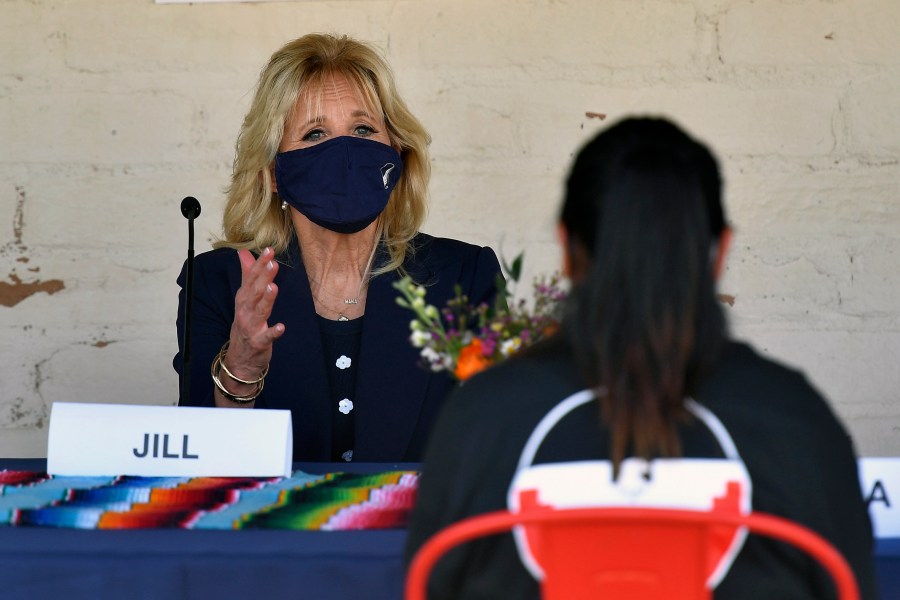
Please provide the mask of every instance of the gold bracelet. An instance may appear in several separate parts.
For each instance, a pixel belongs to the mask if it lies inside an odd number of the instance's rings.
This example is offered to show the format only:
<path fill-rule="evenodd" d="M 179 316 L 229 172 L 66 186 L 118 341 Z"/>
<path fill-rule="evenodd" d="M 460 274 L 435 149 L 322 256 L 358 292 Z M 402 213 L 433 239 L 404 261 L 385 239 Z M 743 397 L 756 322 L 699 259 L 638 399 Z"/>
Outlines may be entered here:
<path fill-rule="evenodd" d="M 264 385 L 264 379 L 262 378 L 256 383 L 257 388 L 252 394 L 245 396 L 238 396 L 228 391 L 221 382 L 219 375 L 219 371 L 223 367 L 224 347 L 222 352 L 218 354 L 211 367 L 211 375 L 214 383 L 225 398 L 237 404 L 247 404 L 254 401 L 262 392 Z"/>
<path fill-rule="evenodd" d="M 221 364 L 221 368 L 229 378 L 237 382 L 247 385 L 255 385 L 260 383 L 267 376 L 269 368 L 267 365 L 257 379 L 253 380 L 245 380 L 237 377 L 233 374 L 230 371 L 224 363 L 225 358 L 230 344 L 230 340 L 223 345 L 217 358 Z"/>
<path fill-rule="evenodd" d="M 237 396 L 229 392 L 225 389 L 217 375 L 213 374 L 212 378 L 216 386 L 225 398 L 235 403 L 242 404 L 247 404 L 254 401 L 259 396 L 263 389 L 263 382 L 260 382 L 259 386 L 251 395 L 245 396 Z"/>

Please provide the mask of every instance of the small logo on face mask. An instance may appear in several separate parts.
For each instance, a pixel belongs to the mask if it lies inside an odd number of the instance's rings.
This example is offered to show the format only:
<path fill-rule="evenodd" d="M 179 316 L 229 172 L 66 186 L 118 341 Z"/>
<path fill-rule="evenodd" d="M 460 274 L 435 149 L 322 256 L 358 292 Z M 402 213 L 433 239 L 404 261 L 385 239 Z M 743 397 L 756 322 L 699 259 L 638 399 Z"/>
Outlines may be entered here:
<path fill-rule="evenodd" d="M 384 187 L 384 189 L 388 189 L 389 185 L 389 176 L 396 166 L 392 163 L 386 163 L 381 169 L 382 178 Z"/>

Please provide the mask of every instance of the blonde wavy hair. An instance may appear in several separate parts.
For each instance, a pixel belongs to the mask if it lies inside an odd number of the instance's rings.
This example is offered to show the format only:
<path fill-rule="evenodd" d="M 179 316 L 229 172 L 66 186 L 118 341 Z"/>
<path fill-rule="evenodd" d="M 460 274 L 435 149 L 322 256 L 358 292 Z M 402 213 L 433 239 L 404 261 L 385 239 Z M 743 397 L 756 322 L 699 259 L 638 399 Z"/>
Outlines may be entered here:
<path fill-rule="evenodd" d="M 409 242 L 418 231 L 426 215 L 427 188 L 430 176 L 429 135 L 398 94 L 392 72 L 386 61 L 373 47 L 345 36 L 309 34 L 289 43 L 274 53 L 261 73 L 250 109 L 244 119 L 236 144 L 236 152 L 223 220 L 223 237 L 214 243 L 214 247 L 244 248 L 259 251 L 270 245 L 279 254 L 287 249 L 295 234 L 289 212 L 281 210 L 281 201 L 273 190 L 272 167 L 287 123 L 302 95 L 320 93 L 329 77 L 341 73 L 356 87 L 363 100 L 382 114 L 391 142 L 400 152 L 403 162 L 402 173 L 378 222 L 377 238 L 385 244 L 389 255 L 389 262 L 374 271 L 375 275 L 400 268 L 410 248 Z"/>

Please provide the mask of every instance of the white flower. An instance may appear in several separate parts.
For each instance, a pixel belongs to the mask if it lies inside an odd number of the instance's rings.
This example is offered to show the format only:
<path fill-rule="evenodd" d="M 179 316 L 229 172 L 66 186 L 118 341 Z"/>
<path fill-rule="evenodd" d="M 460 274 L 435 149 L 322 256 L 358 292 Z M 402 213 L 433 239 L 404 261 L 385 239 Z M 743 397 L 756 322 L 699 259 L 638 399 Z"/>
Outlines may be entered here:
<path fill-rule="evenodd" d="M 449 358 L 440 354 L 430 347 L 424 347 L 420 353 L 420 355 L 429 365 L 432 371 L 441 371 L 448 367 Z"/>
<path fill-rule="evenodd" d="M 425 306 L 425 302 L 423 298 L 418 296 L 412 300 L 411 305 L 414 308 L 423 309 Z"/>
<path fill-rule="evenodd" d="M 350 367 L 352 363 L 351 359 L 345 355 L 342 355 L 336 360 L 335 365 L 336 367 L 342 370 Z"/>
<path fill-rule="evenodd" d="M 349 398 L 344 398 L 339 402 L 338 406 L 339 412 L 346 415 L 350 413 L 353 409 L 353 403 Z"/>
<path fill-rule="evenodd" d="M 420 331 L 423 329 L 423 325 L 421 323 L 418 319 L 414 319 L 410 321 L 410 325 L 409 326 L 411 331 Z"/>
<path fill-rule="evenodd" d="M 508 357 L 518 351 L 521 347 L 522 343 L 520 337 L 515 337 L 510 339 L 506 340 L 501 343 L 500 350 L 501 354 L 505 357 Z"/>
<path fill-rule="evenodd" d="M 414 348 L 421 348 L 425 346 L 431 339 L 431 335 L 426 332 L 418 330 L 415 330 L 410 337 L 410 341 Z"/>
<path fill-rule="evenodd" d="M 424 313 L 428 317 L 432 319 L 437 319 L 439 315 L 436 307 L 432 305 L 428 305 L 425 309 Z"/>

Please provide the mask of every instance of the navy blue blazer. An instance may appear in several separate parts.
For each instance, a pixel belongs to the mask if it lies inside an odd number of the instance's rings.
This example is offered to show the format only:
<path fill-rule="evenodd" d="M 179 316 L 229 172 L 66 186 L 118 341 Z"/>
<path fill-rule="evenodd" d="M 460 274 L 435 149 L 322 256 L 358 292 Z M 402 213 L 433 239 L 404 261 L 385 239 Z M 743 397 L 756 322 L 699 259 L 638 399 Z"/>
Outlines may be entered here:
<path fill-rule="evenodd" d="M 419 350 L 411 346 L 409 324 L 414 314 L 396 303 L 399 292 L 391 286 L 400 276 L 395 271 L 375 277 L 369 284 L 361 338 L 354 405 L 355 435 L 354 460 L 364 462 L 420 462 L 427 438 L 439 410 L 454 381 L 445 373 L 433 373 L 419 365 Z M 330 461 L 332 417 L 324 353 L 309 283 L 296 243 L 277 259 L 280 264 L 275 280 L 279 290 L 269 323 L 283 322 L 286 331 L 275 343 L 265 387 L 255 407 L 292 410 L 294 461 Z M 179 399 L 179 405 L 214 406 L 212 383 L 209 366 L 229 336 L 234 316 L 234 296 L 241 283 L 241 272 L 236 250 L 221 248 L 195 256 L 192 315 L 190 397 Z M 473 303 L 494 301 L 500 265 L 492 249 L 419 233 L 412 242 L 413 251 L 403 265 L 408 273 L 427 288 L 426 302 L 441 308 L 454 296 L 457 283 Z M 177 281 L 181 287 L 177 325 L 179 351 L 172 363 L 182 377 L 186 264 Z M 379 248 L 374 264 L 383 264 L 387 254 Z"/>

